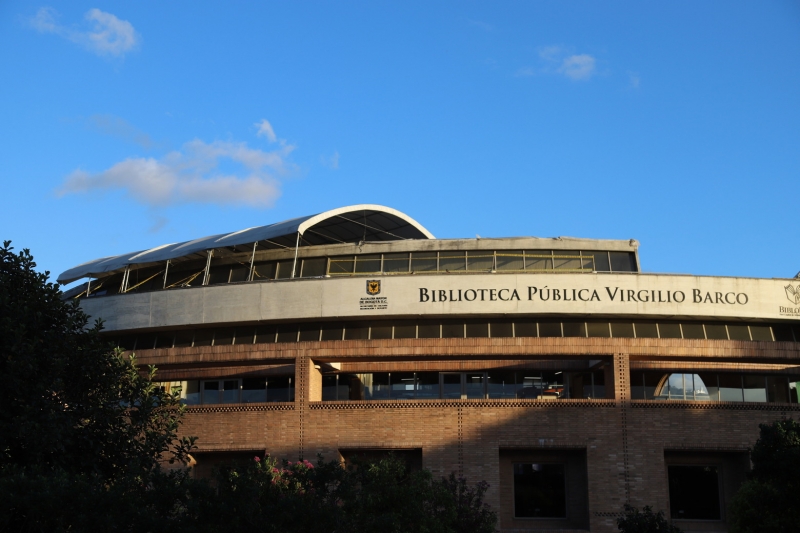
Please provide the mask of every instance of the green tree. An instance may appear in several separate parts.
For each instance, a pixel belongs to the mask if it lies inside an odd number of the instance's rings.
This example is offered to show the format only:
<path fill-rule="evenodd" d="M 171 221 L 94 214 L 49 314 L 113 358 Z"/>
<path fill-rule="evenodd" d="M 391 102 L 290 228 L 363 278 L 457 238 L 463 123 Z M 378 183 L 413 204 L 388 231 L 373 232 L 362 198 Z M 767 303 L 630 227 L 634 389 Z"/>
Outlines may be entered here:
<path fill-rule="evenodd" d="M 786 533 L 798 531 L 800 527 L 800 424 L 791 419 L 760 425 L 760 437 L 750 452 L 753 468 L 747 481 L 740 487 L 731 504 L 731 531 L 735 533 Z"/>
<path fill-rule="evenodd" d="M 616 520 L 619 530 L 625 533 L 681 533 L 681 530 L 676 526 L 670 524 L 665 517 L 663 511 L 654 512 L 650 506 L 644 506 L 641 511 L 633 506 L 626 504 L 624 508 L 624 515 Z"/>
<path fill-rule="evenodd" d="M 39 273 L 28 249 L 16 254 L 7 240 L 0 249 L 0 524 L 7 530 L 66 530 L 101 517 L 87 517 L 88 508 L 125 499 L 133 503 L 132 493 L 163 487 L 183 486 L 186 475 L 162 473 L 159 465 L 164 459 L 183 461 L 192 446 L 192 439 L 176 437 L 184 408 L 176 395 L 162 391 L 152 383 L 153 368 L 143 377 L 132 358 L 125 357 L 98 334 L 102 326 L 98 321 L 92 327 L 76 302 L 64 302 L 58 285 L 48 282 L 49 273 Z M 123 513 L 121 506 L 111 508 Z"/>
<path fill-rule="evenodd" d="M 269 456 L 254 459 L 249 465 L 220 468 L 216 481 L 218 492 L 217 506 L 198 516 L 198 527 L 214 528 L 224 525 L 237 529 L 270 532 L 324 533 L 344 531 L 370 531 L 414 533 L 490 533 L 495 531 L 497 516 L 482 500 L 489 485 L 483 482 L 470 487 L 465 480 L 453 476 L 436 481 L 428 470 L 410 471 L 403 461 L 393 456 L 378 461 L 358 463 L 345 468 L 337 461 L 325 461 L 320 458 L 316 465 L 306 461 L 279 463 Z"/>

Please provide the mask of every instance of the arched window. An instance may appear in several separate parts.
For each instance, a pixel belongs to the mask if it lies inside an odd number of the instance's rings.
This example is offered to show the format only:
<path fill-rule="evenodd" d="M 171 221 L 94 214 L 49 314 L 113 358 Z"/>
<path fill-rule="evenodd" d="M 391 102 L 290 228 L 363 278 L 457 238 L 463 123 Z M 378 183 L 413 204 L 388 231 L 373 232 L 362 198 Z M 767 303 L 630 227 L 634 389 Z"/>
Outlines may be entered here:
<path fill-rule="evenodd" d="M 692 400 L 709 401 L 711 400 L 707 386 L 698 374 L 680 373 L 674 373 L 663 376 L 658 386 L 655 399 L 662 400 Z"/>

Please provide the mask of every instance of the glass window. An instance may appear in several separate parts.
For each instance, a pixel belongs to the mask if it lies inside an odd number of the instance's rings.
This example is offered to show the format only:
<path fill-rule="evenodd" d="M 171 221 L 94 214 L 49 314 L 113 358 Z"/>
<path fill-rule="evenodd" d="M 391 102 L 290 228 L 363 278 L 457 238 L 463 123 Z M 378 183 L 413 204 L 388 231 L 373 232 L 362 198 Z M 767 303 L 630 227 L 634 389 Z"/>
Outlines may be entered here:
<path fill-rule="evenodd" d="M 610 330 L 609 323 L 605 322 L 589 322 L 588 325 L 588 337 L 610 337 Z M 566 335 L 566 329 L 565 331 L 565 337 Z"/>
<path fill-rule="evenodd" d="M 284 326 L 278 326 L 277 341 L 279 343 L 297 342 L 298 332 L 298 325 L 286 325 Z"/>
<path fill-rule="evenodd" d="M 687 400 L 707 401 L 711 400 L 708 388 L 707 388 L 703 379 L 698 374 L 684 374 L 685 391 Z"/>
<path fill-rule="evenodd" d="M 355 272 L 358 273 L 381 273 L 381 254 L 370 254 L 368 255 L 356 255 Z"/>
<path fill-rule="evenodd" d="M 771 403 L 789 403 L 789 384 L 786 376 L 767 376 L 767 387 L 768 401 Z"/>
<path fill-rule="evenodd" d="M 683 339 L 705 339 L 705 335 L 704 330 L 702 324 L 681 324 L 681 328 L 683 333 Z"/>
<path fill-rule="evenodd" d="M 514 515 L 518 518 L 566 518 L 566 501 L 565 464 L 545 464 L 527 463 L 525 464 L 514 464 Z"/>
<path fill-rule="evenodd" d="M 720 401 L 729 401 L 742 402 L 743 400 L 742 385 L 742 379 L 740 374 L 730 374 L 722 373 L 718 375 L 719 383 L 719 387 Z"/>
<path fill-rule="evenodd" d="M 156 339 L 155 348 L 173 348 L 174 337 L 173 333 L 169 332 L 165 332 L 157 334 Z"/>
<path fill-rule="evenodd" d="M 494 258 L 493 251 L 467 251 L 467 270 L 472 271 L 490 271 L 494 269 Z"/>
<path fill-rule="evenodd" d="M 194 347 L 203 346 L 211 346 L 213 339 L 213 330 L 207 329 L 204 329 L 195 331 L 194 338 Z"/>
<path fill-rule="evenodd" d="M 417 329 L 416 324 L 412 323 L 404 322 L 400 322 L 395 324 L 394 329 L 394 338 L 399 339 L 416 338 L 417 335 L 416 331 Z"/>
<path fill-rule="evenodd" d="M 391 399 L 415 399 L 416 382 L 414 372 L 393 372 L 391 375 Z"/>
<path fill-rule="evenodd" d="M 220 403 L 220 383 L 217 379 L 213 381 L 204 381 L 203 384 L 202 403 L 207 404 L 215 404 Z"/>
<path fill-rule="evenodd" d="M 718 472 L 718 466 L 668 465 L 668 477 L 671 518 L 675 519 L 720 520 L 720 506 Z"/>
<path fill-rule="evenodd" d="M 562 331 L 560 322 L 538 322 L 539 337 L 562 337 Z"/>
<path fill-rule="evenodd" d="M 562 325 L 564 337 L 586 337 L 586 322 L 579 322 L 565 321 Z M 594 333 L 599 333 L 595 336 L 609 337 L 608 328 L 608 323 L 596 323 L 592 325 Z"/>
<path fill-rule="evenodd" d="M 593 387 L 593 394 L 592 398 L 601 399 L 606 398 L 605 389 L 605 374 L 604 370 L 600 369 L 601 370 L 596 370 L 592 373 Z"/>
<path fill-rule="evenodd" d="M 541 392 L 541 397 L 544 399 L 560 399 L 565 397 L 565 392 L 563 380 L 563 372 L 559 371 L 542 371 Z"/>
<path fill-rule="evenodd" d="M 390 398 L 389 385 L 389 373 L 383 372 L 382 373 L 362 374 L 359 377 L 364 385 L 364 396 L 366 400 L 384 400 Z"/>
<path fill-rule="evenodd" d="M 730 340 L 743 340 L 750 341 L 750 333 L 747 325 L 728 325 L 728 329 Z"/>
<path fill-rule="evenodd" d="M 644 373 L 640 372 L 630 371 L 630 384 L 631 400 L 641 400 L 646 399 L 645 393 L 644 380 Z"/>
<path fill-rule="evenodd" d="M 789 386 L 789 402 L 795 404 L 800 403 L 800 376 L 788 376 Z"/>
<path fill-rule="evenodd" d="M 304 342 L 312 341 L 310 342 L 320 341 L 320 329 L 319 325 L 313 324 L 301 324 L 299 328 L 299 341 Z"/>
<path fill-rule="evenodd" d="M 268 261 L 266 262 L 262 262 L 254 263 L 253 280 L 270 280 L 275 279 L 277 271 L 277 261 Z"/>
<path fill-rule="evenodd" d="M 321 330 L 322 328 L 321 336 L 321 340 L 325 341 L 336 340 L 342 340 L 343 338 L 344 331 L 342 326 L 338 324 L 323 324 Z"/>
<path fill-rule="evenodd" d="M 462 373 L 444 373 L 440 373 L 441 381 L 442 398 L 449 399 L 461 399 L 462 395 Z"/>
<path fill-rule="evenodd" d="M 775 341 L 780 342 L 794 342 L 795 340 L 792 329 L 789 325 L 777 325 L 772 328 L 773 334 L 774 332 Z"/>
<path fill-rule="evenodd" d="M 439 384 L 439 376 L 438 372 L 420 372 L 416 374 L 417 384 L 416 399 L 437 399 L 440 397 Z"/>
<path fill-rule="evenodd" d="M 695 392 L 695 399 L 702 400 L 719 401 L 719 392 L 717 376 L 716 374 L 708 373 L 695 374 L 695 388 L 697 385 L 697 380 L 699 379 L 705 387 L 706 393 L 706 397 L 696 391 Z"/>
<path fill-rule="evenodd" d="M 389 273 L 394 273 L 409 272 L 410 262 L 410 253 L 392 253 L 390 254 L 384 254 L 383 259 L 383 271 Z"/>
<path fill-rule="evenodd" d="M 255 342 L 259 344 L 264 343 L 274 343 L 276 334 L 276 326 L 260 326 L 256 328 L 256 333 Z"/>
<path fill-rule="evenodd" d="M 553 266 L 552 251 L 546 250 L 533 250 L 524 252 L 525 268 L 526 271 L 537 271 L 552 270 Z"/>
<path fill-rule="evenodd" d="M 522 386 L 519 391 L 519 397 L 526 399 L 538 399 L 542 397 L 543 389 L 542 376 L 539 370 L 523 370 L 519 375 L 519 378 Z"/>
<path fill-rule="evenodd" d="M 241 400 L 242 403 L 262 403 L 267 401 L 267 392 L 266 379 L 264 378 L 247 378 L 242 379 Z"/>
<path fill-rule="evenodd" d="M 611 322 L 611 336 L 615 338 L 634 338 L 634 328 L 633 323 L 615 322 Z"/>
<path fill-rule="evenodd" d="M 522 251 L 496 251 L 496 269 L 499 271 L 523 271 L 524 267 L 523 255 Z"/>
<path fill-rule="evenodd" d="M 428 271 L 434 271 L 438 270 L 437 259 L 437 252 L 416 252 L 411 254 L 411 269 L 413 272 Z"/>
<path fill-rule="evenodd" d="M 766 381 L 765 376 L 752 375 L 743 375 L 743 386 L 744 402 L 767 402 Z"/>
<path fill-rule="evenodd" d="M 331 275 L 346 274 L 354 273 L 354 264 L 355 266 L 354 256 L 339 256 L 337 257 L 330 258 L 329 267 L 329 272 Z"/>
<path fill-rule="evenodd" d="M 590 252 L 594 259 L 594 265 L 595 271 L 600 272 L 610 272 L 610 264 L 608 252 Z M 586 252 L 583 253 L 586 255 Z"/>
<path fill-rule="evenodd" d="M 673 373 L 666 377 L 658 394 L 658 399 L 665 400 L 682 400 L 686 399 L 685 394 L 685 375 L 682 373 Z"/>
<path fill-rule="evenodd" d="M 327 258 L 310 258 L 302 260 L 302 264 L 301 277 L 321 277 L 326 275 L 327 271 Z"/>
<path fill-rule="evenodd" d="M 369 338 L 369 328 L 365 325 L 348 325 L 345 329 L 345 340 L 365 340 Z"/>
<path fill-rule="evenodd" d="M 393 329 L 391 325 L 381 324 L 374 324 L 371 328 L 370 339 L 392 339 L 392 331 Z"/>
<path fill-rule="evenodd" d="M 439 253 L 439 271 L 462 271 L 466 270 L 466 252 L 462 251 L 443 251 Z"/>
<path fill-rule="evenodd" d="M 773 341 L 771 329 L 769 326 L 749 326 L 753 341 Z"/>
<path fill-rule="evenodd" d="M 236 380 L 225 380 L 222 382 L 223 386 L 222 393 L 222 403 L 239 403 L 239 379 Z"/>
<path fill-rule="evenodd" d="M 239 282 L 243 282 L 248 281 L 249 277 L 250 271 L 249 263 L 245 264 L 240 264 L 234 265 L 231 269 L 229 283 Z"/>
<path fill-rule="evenodd" d="M 728 336 L 727 331 L 725 325 L 719 324 L 705 324 L 705 330 L 707 339 L 718 340 L 728 340 Z"/>
<path fill-rule="evenodd" d="M 230 265 L 218 265 L 216 266 L 211 266 L 209 273 L 208 280 L 208 285 L 211 285 L 228 283 L 231 269 Z"/>
<path fill-rule="evenodd" d="M 464 338 L 464 322 L 456 322 L 446 321 L 442 323 L 442 338 Z"/>
<path fill-rule="evenodd" d="M 254 340 L 255 328 L 251 327 L 246 328 L 237 328 L 236 331 L 235 344 L 253 344 Z"/>
<path fill-rule="evenodd" d="M 337 383 L 338 379 L 338 375 L 322 375 L 322 401 L 333 401 L 337 400 L 337 395 L 338 391 L 337 389 L 338 385 Z"/>
<path fill-rule="evenodd" d="M 276 279 L 287 279 L 292 278 L 292 270 L 295 265 L 294 259 L 287 259 L 279 262 L 277 266 L 277 270 Z"/>
<path fill-rule="evenodd" d="M 513 326 L 511 322 L 493 322 L 489 324 L 490 337 L 499 338 L 513 337 Z M 469 330 L 468 335 L 469 337 Z"/>
<path fill-rule="evenodd" d="M 517 398 L 518 392 L 521 387 L 516 385 L 516 375 L 514 371 L 493 370 L 489 370 L 487 380 L 488 398 Z"/>
<path fill-rule="evenodd" d="M 470 372 L 465 374 L 465 394 L 467 399 L 481 399 L 485 398 L 485 377 L 484 373 L 474 373 Z"/>
<path fill-rule="evenodd" d="M 658 327 L 659 333 L 660 338 L 675 338 L 679 339 L 683 337 L 682 336 L 680 324 L 676 323 L 658 323 Z"/>
<path fill-rule="evenodd" d="M 635 334 L 637 338 L 658 338 L 658 328 L 655 323 L 643 322 L 636 322 L 634 325 L 635 330 Z"/>
<path fill-rule="evenodd" d="M 137 339 L 136 346 L 137 350 L 149 349 L 153 349 L 155 345 L 157 339 L 156 335 L 150 334 L 140 335 Z"/>
<path fill-rule="evenodd" d="M 214 341 L 214 346 L 220 346 L 229 345 L 233 344 L 234 336 L 235 332 L 233 328 L 222 328 L 215 330 Z"/>
<path fill-rule="evenodd" d="M 554 252 L 553 266 L 555 270 L 559 270 L 580 271 L 582 264 L 579 251 L 562 250 L 558 250 Z"/>
<path fill-rule="evenodd" d="M 196 380 L 191 380 L 186 382 L 185 397 L 185 402 L 189 405 L 196 405 L 201 403 L 201 399 L 200 382 Z"/>
<path fill-rule="evenodd" d="M 625 252 L 609 252 L 611 267 L 612 272 L 637 272 L 636 267 L 635 256 L 633 253 Z"/>
<path fill-rule="evenodd" d="M 644 389 L 645 399 L 650 400 L 656 399 L 657 394 L 661 381 L 664 376 L 662 373 L 654 372 L 644 372 Z"/>
<path fill-rule="evenodd" d="M 422 323 L 418 325 L 418 338 L 440 338 L 440 325 L 437 323 Z"/>
<path fill-rule="evenodd" d="M 267 378 L 267 402 L 290 402 L 294 401 L 294 382 L 292 376 L 271 376 Z"/>
<path fill-rule="evenodd" d="M 537 323 L 532 321 L 522 321 L 514 323 L 514 335 L 517 337 L 538 337 Z M 558 323 L 558 336 L 561 337 L 560 323 Z"/>
<path fill-rule="evenodd" d="M 471 338 L 482 338 L 489 337 L 489 324 L 485 322 L 466 322 L 466 337 Z"/>

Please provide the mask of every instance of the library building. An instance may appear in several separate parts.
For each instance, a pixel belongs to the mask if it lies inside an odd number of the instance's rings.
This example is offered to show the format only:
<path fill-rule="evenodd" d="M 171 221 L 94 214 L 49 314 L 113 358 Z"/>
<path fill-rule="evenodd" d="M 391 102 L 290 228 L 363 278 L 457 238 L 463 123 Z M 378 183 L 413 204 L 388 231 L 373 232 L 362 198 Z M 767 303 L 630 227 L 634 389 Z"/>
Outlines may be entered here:
<path fill-rule="evenodd" d="M 759 424 L 800 415 L 800 278 L 751 278 L 642 273 L 637 241 L 531 237 L 439 239 L 412 217 L 389 207 L 368 204 L 349 206 L 281 222 L 89 261 L 59 275 L 60 284 L 83 280 L 63 295 L 77 300 L 91 317 L 104 319 L 105 334 L 137 356 L 138 364 L 157 366 L 157 380 L 167 390 L 178 390 L 188 407 L 181 433 L 199 437 L 191 466 L 196 476 L 207 476 L 217 464 L 267 453 L 282 459 L 351 459 L 356 456 L 379 457 L 391 453 L 440 477 L 454 472 L 471 482 L 488 481 L 487 501 L 498 513 L 500 531 L 573 531 L 614 532 L 624 504 L 661 510 L 684 531 L 726 531 L 730 501 L 750 469 L 748 450 L 759 436 Z"/>

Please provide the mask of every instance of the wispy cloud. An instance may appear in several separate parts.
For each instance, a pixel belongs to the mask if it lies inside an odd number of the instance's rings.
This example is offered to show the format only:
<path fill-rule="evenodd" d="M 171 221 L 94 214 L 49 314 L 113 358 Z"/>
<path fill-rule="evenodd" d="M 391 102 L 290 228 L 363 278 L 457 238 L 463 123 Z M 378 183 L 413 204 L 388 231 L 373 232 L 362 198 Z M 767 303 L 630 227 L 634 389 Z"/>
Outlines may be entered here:
<path fill-rule="evenodd" d="M 124 160 L 99 173 L 90 173 L 83 170 L 77 170 L 70 174 L 58 191 L 59 195 L 82 193 L 93 191 L 122 190 L 135 201 L 151 207 L 162 207 L 179 204 L 194 203 L 255 207 L 259 208 L 270 207 L 280 195 L 280 185 L 278 177 L 289 173 L 295 166 L 286 160 L 295 147 L 284 143 L 275 151 L 266 151 L 248 147 L 245 142 L 217 141 L 209 143 L 196 139 L 187 143 L 179 150 L 171 152 L 160 158 L 133 157 Z M 222 165 L 227 171 L 220 171 Z"/>
<path fill-rule="evenodd" d="M 578 55 L 572 55 L 563 59 L 562 63 L 558 70 L 558 72 L 573 80 L 588 80 L 595 72 L 595 58 L 587 54 L 580 54 Z"/>
<path fill-rule="evenodd" d="M 638 89 L 640 85 L 640 76 L 636 73 L 632 72 L 628 72 L 630 87 L 634 89 Z"/>
<path fill-rule="evenodd" d="M 97 131 L 103 134 L 119 138 L 125 141 L 136 144 L 148 150 L 153 148 L 157 145 L 148 134 L 140 130 L 120 117 L 108 114 L 96 114 L 87 118 L 85 122 L 88 127 Z"/>
<path fill-rule="evenodd" d="M 32 27 L 42 33 L 50 33 L 58 35 L 70 41 L 81 45 L 100 56 L 111 56 L 122 57 L 126 53 L 136 48 L 141 41 L 141 37 L 130 22 L 118 18 L 114 15 L 95 8 L 88 10 L 84 17 L 88 27 L 83 28 L 69 27 L 58 23 L 58 13 L 52 7 L 41 7 L 29 21 Z"/>
<path fill-rule="evenodd" d="M 339 169 L 339 152 L 335 151 L 333 155 L 329 157 L 324 156 L 320 156 L 321 163 L 325 166 L 334 169 Z"/>
<path fill-rule="evenodd" d="M 486 32 L 490 32 L 494 30 L 495 26 L 489 23 L 482 21 L 474 19 L 467 19 L 467 24 L 472 27 L 478 28 Z"/>
<path fill-rule="evenodd" d="M 539 65 L 537 69 L 531 66 L 524 66 L 517 69 L 514 76 L 521 77 L 529 77 L 538 74 L 559 74 L 576 81 L 590 79 L 596 72 L 596 59 L 590 54 L 574 54 L 567 47 L 557 45 L 538 47 Z"/>
<path fill-rule="evenodd" d="M 269 121 L 263 118 L 261 121 L 255 124 L 257 131 L 256 135 L 260 137 L 266 137 L 269 142 L 276 142 L 277 138 L 273 128 Z"/>

